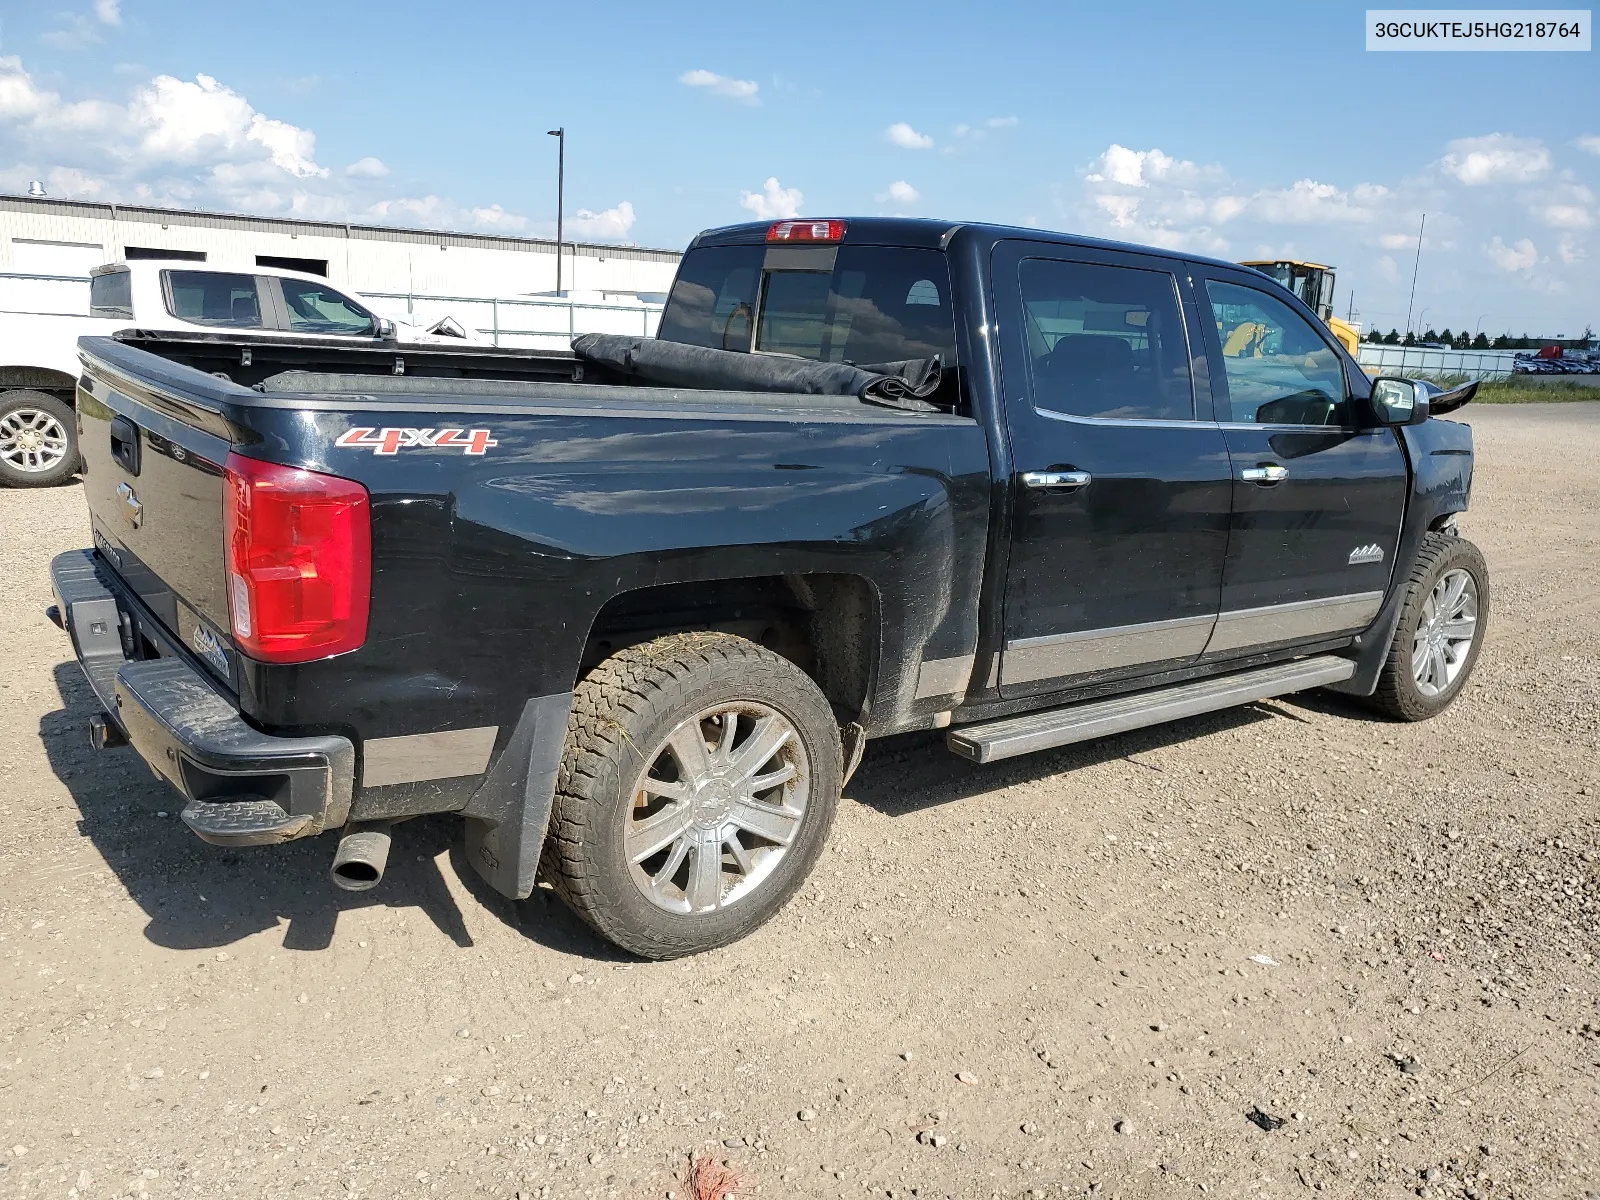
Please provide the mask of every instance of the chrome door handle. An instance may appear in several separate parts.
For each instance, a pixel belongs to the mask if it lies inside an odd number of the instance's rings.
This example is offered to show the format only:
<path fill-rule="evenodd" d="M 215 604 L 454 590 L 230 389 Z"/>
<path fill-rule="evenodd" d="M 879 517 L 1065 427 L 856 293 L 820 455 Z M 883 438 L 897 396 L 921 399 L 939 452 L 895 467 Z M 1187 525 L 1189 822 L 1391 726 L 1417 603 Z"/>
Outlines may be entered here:
<path fill-rule="evenodd" d="M 1240 476 L 1242 480 L 1264 486 L 1270 486 L 1278 483 L 1287 478 L 1288 472 L 1286 468 L 1277 464 L 1262 464 L 1258 466 L 1241 469 Z"/>
<path fill-rule="evenodd" d="M 1022 473 L 1022 480 L 1027 487 L 1037 489 L 1049 489 L 1067 491 L 1075 491 L 1089 484 L 1092 479 L 1091 473 L 1074 470 L 1053 470 L 1051 471 L 1031 471 Z"/>

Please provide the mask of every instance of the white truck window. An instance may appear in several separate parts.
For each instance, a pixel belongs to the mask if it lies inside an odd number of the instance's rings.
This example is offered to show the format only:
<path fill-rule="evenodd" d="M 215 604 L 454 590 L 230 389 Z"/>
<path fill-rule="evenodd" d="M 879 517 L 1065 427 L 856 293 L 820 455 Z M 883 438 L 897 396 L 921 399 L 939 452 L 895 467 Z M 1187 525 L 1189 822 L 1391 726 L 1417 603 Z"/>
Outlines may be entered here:
<path fill-rule="evenodd" d="M 369 335 L 375 332 L 376 323 L 372 315 L 354 301 L 324 284 L 282 277 L 280 283 L 291 330 L 303 333 L 350 335 Z"/>
<path fill-rule="evenodd" d="M 131 277 L 129 272 L 124 270 L 99 271 L 90 278 L 90 316 L 117 319 L 133 319 Z"/>
<path fill-rule="evenodd" d="M 163 271 L 170 313 L 173 317 L 196 324 L 241 328 L 258 328 L 262 327 L 261 306 L 255 277 L 249 275 L 208 271 Z"/>

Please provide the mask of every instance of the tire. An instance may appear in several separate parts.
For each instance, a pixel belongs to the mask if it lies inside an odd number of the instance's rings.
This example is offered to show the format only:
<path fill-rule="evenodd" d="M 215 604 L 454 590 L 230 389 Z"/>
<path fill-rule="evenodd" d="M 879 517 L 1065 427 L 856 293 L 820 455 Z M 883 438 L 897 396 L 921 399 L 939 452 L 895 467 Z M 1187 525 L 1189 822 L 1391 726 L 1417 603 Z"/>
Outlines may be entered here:
<path fill-rule="evenodd" d="M 839 729 L 830 705 L 811 679 L 793 664 L 748 640 L 730 634 L 700 632 L 671 635 L 623 650 L 598 665 L 577 688 L 542 863 L 543 874 L 578 915 L 611 943 L 647 959 L 668 959 L 721 947 L 747 935 L 771 917 L 801 885 L 819 857 L 837 806 L 842 769 Z M 785 740 L 768 754 L 765 743 L 781 733 Z M 670 835 L 674 839 L 646 855 L 653 843 Z M 734 782 L 743 775 L 754 776 L 754 784 Z"/>
<path fill-rule="evenodd" d="M 50 395 L 34 390 L 19 389 L 0 393 L 0 484 L 18 488 L 52 486 L 73 475 L 80 468 L 75 414 L 69 405 Z"/>
<path fill-rule="evenodd" d="M 1490 596 L 1488 572 L 1482 553 L 1473 543 L 1458 537 L 1432 532 L 1426 536 L 1412 568 L 1406 597 L 1392 642 L 1370 705 L 1395 720 L 1416 721 L 1433 717 L 1446 708 L 1460 692 L 1472 672 L 1487 632 Z M 1470 580 L 1470 593 L 1476 600 L 1453 619 L 1435 622 L 1442 580 L 1463 575 Z M 1416 663 L 1419 640 L 1428 637 L 1428 623 L 1436 623 L 1433 661 L 1420 669 Z M 1460 642 L 1447 639 L 1441 644 L 1439 635 L 1464 631 L 1470 626 L 1470 640 L 1462 651 Z M 1443 598 L 1450 601 L 1449 588 L 1443 590 Z"/>

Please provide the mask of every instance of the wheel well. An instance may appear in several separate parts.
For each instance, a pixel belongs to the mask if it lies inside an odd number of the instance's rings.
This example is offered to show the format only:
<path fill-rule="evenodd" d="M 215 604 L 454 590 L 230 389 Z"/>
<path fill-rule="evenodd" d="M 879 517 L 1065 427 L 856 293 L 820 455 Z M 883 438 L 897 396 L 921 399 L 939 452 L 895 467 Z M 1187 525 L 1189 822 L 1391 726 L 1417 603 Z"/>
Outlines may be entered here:
<path fill-rule="evenodd" d="M 12 390 L 25 389 L 41 391 L 52 395 L 72 407 L 78 379 L 66 373 L 48 368 L 25 366 L 0 366 L 0 393 Z"/>
<path fill-rule="evenodd" d="M 790 660 L 813 678 L 843 720 L 861 720 L 866 712 L 876 656 L 878 611 L 873 586 L 863 577 L 840 574 L 790 574 L 662 585 L 622 593 L 608 601 L 597 616 L 585 645 L 580 676 L 619 650 L 666 634 L 694 630 L 716 630 L 741 635 Z"/>

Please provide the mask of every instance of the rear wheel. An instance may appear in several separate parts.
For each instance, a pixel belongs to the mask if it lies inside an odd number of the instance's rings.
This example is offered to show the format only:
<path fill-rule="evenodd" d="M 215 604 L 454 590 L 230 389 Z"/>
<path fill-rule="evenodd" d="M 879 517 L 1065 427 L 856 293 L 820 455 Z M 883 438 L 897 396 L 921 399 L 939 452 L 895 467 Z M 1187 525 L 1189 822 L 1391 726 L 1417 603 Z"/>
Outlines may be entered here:
<path fill-rule="evenodd" d="M 1447 707 L 1464 686 L 1473 669 L 1486 631 L 1489 607 L 1489 574 L 1480 550 L 1468 540 L 1443 534 L 1427 534 L 1412 570 L 1406 599 L 1376 691 L 1369 702 L 1380 711 L 1399 720 L 1414 721 L 1432 717 Z"/>
<path fill-rule="evenodd" d="M 610 941 L 646 958 L 671 958 L 729 944 L 763 924 L 800 886 L 821 852 L 841 791 L 841 743 L 831 707 L 811 679 L 788 661 L 741 637 L 709 632 L 673 635 L 621 651 L 598 666 L 577 688 L 544 857 L 544 873 L 580 916 Z"/>
<path fill-rule="evenodd" d="M 79 468 L 75 418 L 71 408 L 60 400 L 45 393 L 32 390 L 13 390 L 0 394 L 0 483 L 15 487 L 37 487 L 55 484 L 73 474 Z"/>

